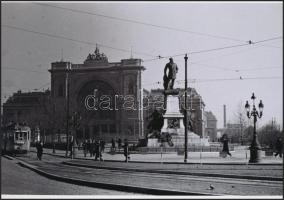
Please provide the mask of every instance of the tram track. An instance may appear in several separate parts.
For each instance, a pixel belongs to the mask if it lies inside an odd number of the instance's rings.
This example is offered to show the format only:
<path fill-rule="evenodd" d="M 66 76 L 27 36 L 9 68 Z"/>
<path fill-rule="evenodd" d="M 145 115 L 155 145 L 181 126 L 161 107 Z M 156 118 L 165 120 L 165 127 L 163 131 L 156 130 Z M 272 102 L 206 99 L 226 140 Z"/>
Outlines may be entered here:
<path fill-rule="evenodd" d="M 137 172 L 158 173 L 163 174 L 182 175 L 203 176 L 208 177 L 208 176 L 216 178 L 244 179 L 253 180 L 260 180 L 267 181 L 265 180 L 272 181 L 283 181 L 283 178 L 279 177 L 265 176 L 259 176 L 245 175 L 227 174 L 221 173 L 199 172 L 201 171 L 196 172 L 195 170 L 187 171 L 160 169 L 156 169 L 152 170 L 147 169 L 131 168 L 115 167 L 103 166 L 89 165 L 71 162 L 69 162 L 63 161 L 63 164 L 68 165 L 82 167 L 90 168 L 103 169 L 116 170 L 133 172 Z"/>
<path fill-rule="evenodd" d="M 257 180 L 247 180 L 249 179 L 245 180 L 250 182 L 244 182 L 244 179 L 236 179 L 232 180 L 231 178 L 224 178 L 220 177 L 216 179 L 215 178 L 214 182 L 227 183 L 236 183 L 244 185 L 251 185 L 260 186 L 258 185 L 273 187 L 277 187 L 282 186 L 281 182 Z M 112 175 L 119 176 L 129 176 L 129 173 L 126 171 L 115 170 L 103 169 L 91 169 L 87 170 L 83 167 L 77 167 L 78 172 L 86 174 L 95 175 L 99 175 L 103 174 L 105 176 L 114 176 Z M 156 178 L 160 178 L 166 180 L 173 179 L 172 174 L 151 173 L 139 172 L 134 172 L 130 174 L 132 175 L 130 176 L 134 176 L 138 178 L 140 177 L 147 178 L 145 177 Z M 175 179 L 186 181 L 190 180 L 191 181 L 208 181 L 208 178 L 201 177 L 197 175 L 196 176 L 192 175 L 187 176 L 176 174 Z M 74 168 L 71 167 L 70 170 L 74 172 Z M 57 166 L 61 166 L 61 164 L 57 164 Z M 53 170 L 58 170 L 57 168 Z M 66 171 L 66 168 L 63 169 Z"/>
<path fill-rule="evenodd" d="M 240 179 L 232 178 L 216 177 L 193 175 L 187 174 L 169 173 L 153 170 L 152 172 L 146 171 L 131 171 L 99 167 L 90 167 L 74 165 L 69 165 L 58 160 L 58 162 L 44 161 L 39 162 L 37 161 L 32 161 L 32 166 L 24 163 L 27 161 L 23 158 L 15 158 L 19 160 L 21 165 L 29 168 L 41 174 L 57 180 L 71 182 L 74 184 L 113 189 L 123 191 L 134 191 L 140 193 L 174 195 L 226 195 L 239 192 L 240 194 L 250 192 L 249 188 L 254 188 L 254 190 L 259 191 L 257 194 L 261 194 L 263 189 L 269 190 L 274 193 L 282 189 L 283 186 L 281 181 L 263 180 Z M 210 184 L 213 184 L 217 189 L 211 191 L 207 189 Z"/>

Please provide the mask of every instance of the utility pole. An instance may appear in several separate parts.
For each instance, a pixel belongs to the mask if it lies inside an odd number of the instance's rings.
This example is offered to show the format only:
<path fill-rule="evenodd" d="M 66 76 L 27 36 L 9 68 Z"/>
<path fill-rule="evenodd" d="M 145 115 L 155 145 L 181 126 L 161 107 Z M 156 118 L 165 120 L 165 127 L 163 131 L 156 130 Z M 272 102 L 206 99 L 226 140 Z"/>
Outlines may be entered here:
<path fill-rule="evenodd" d="M 185 120 L 185 147 L 184 156 L 184 160 L 185 164 L 187 161 L 187 157 L 188 157 L 187 153 L 188 149 L 187 147 L 188 143 L 187 133 L 188 135 L 188 124 L 187 107 L 187 62 L 188 58 L 186 53 L 184 58 L 185 60 L 185 102 L 184 100 L 185 104 L 185 110 L 184 114 Z"/>
<path fill-rule="evenodd" d="M 66 148 L 66 152 L 65 156 L 66 158 L 68 157 L 69 143 L 69 67 L 70 67 L 68 62 L 67 66 L 66 77 L 66 85 L 65 83 L 66 87 L 66 145 L 67 143 Z"/>
<path fill-rule="evenodd" d="M 243 145 L 243 130 L 242 132 L 243 127 L 241 126 L 243 126 L 242 113 L 240 113 L 240 133 L 241 141 L 241 145 Z"/>

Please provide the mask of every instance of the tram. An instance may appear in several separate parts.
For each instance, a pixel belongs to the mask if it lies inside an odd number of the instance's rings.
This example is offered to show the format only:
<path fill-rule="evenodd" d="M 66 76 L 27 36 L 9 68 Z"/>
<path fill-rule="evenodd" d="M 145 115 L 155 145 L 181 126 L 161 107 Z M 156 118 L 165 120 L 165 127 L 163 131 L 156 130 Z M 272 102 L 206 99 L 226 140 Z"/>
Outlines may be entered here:
<path fill-rule="evenodd" d="M 31 131 L 30 127 L 24 124 L 12 124 L 4 128 L 2 138 L 3 143 L 2 144 L 2 149 L 3 153 L 12 154 L 23 154 L 27 153 L 30 149 L 31 133 Z"/>

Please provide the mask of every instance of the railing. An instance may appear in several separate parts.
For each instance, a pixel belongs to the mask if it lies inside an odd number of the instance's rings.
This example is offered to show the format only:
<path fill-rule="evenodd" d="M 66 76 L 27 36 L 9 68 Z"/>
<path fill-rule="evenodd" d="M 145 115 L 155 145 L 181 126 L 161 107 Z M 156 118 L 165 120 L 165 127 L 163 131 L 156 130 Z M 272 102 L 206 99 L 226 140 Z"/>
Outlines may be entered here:
<path fill-rule="evenodd" d="M 222 151 L 223 147 L 221 146 L 203 146 L 205 147 L 197 146 L 192 146 L 187 148 L 189 152 L 218 152 Z M 135 149 L 137 150 L 136 151 L 144 153 L 156 153 L 161 152 L 161 147 L 139 147 Z M 173 152 L 184 151 L 184 148 L 182 147 L 163 147 L 162 150 L 164 152 Z M 233 151 L 235 147 L 231 146 L 229 148 L 230 151 Z"/>

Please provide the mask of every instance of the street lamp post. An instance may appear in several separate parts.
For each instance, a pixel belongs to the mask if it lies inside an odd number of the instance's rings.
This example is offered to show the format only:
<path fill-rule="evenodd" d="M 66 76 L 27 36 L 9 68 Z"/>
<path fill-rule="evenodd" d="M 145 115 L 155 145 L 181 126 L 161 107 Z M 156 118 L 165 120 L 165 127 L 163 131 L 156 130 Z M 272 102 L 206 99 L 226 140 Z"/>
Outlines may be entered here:
<path fill-rule="evenodd" d="M 188 120 L 187 111 L 187 59 L 188 61 L 187 53 L 184 58 L 185 60 L 185 103 L 184 101 L 185 105 L 185 115 L 184 113 L 185 121 L 185 144 L 184 148 L 185 148 L 184 157 L 184 161 L 186 164 L 187 160 L 187 156 L 188 157 L 187 153 L 188 149 L 187 150 L 188 142 L 188 122 L 187 118 Z"/>
<path fill-rule="evenodd" d="M 73 129 L 73 141 L 72 146 L 73 150 L 72 154 L 73 152 L 72 156 L 75 158 L 77 155 L 78 148 L 77 139 L 77 131 L 80 125 L 81 117 L 81 116 L 78 112 L 74 112 L 72 117 Z"/>
<path fill-rule="evenodd" d="M 250 148 L 250 158 L 249 163 L 258 163 L 260 160 L 260 151 L 261 147 L 258 140 L 256 130 L 256 126 L 257 118 L 261 118 L 262 117 L 264 105 L 263 106 L 262 100 L 260 100 L 259 107 L 259 113 L 256 109 L 255 105 L 255 101 L 256 97 L 255 96 L 253 92 L 251 99 L 253 100 L 253 107 L 251 112 L 250 110 L 250 106 L 247 100 L 246 103 L 245 107 L 247 111 L 247 117 L 249 118 L 253 117 L 254 126 L 253 139 Z"/>
<path fill-rule="evenodd" d="M 68 157 L 69 145 L 70 145 L 69 142 L 69 102 L 70 104 L 69 97 L 70 97 L 69 94 L 70 90 L 69 92 L 69 65 L 66 72 L 66 81 L 65 79 L 66 83 L 66 148 L 65 157 Z"/>

